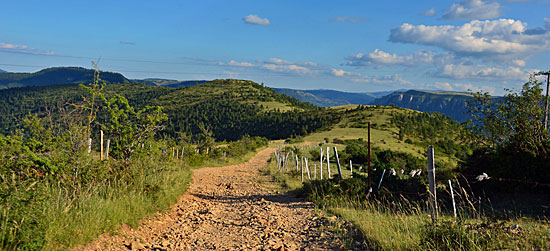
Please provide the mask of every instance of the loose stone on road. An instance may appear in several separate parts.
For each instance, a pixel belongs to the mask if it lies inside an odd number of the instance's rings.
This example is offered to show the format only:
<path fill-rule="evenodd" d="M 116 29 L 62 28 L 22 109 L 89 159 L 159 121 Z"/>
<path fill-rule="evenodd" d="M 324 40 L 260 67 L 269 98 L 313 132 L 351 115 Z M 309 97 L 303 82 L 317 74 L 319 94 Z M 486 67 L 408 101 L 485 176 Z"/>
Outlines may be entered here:
<path fill-rule="evenodd" d="M 77 249 L 92 250 L 330 250 L 339 249 L 342 245 L 342 238 L 324 229 L 329 222 L 316 214 L 312 203 L 288 194 L 278 194 L 269 190 L 271 178 L 261 174 L 260 169 L 264 167 L 274 150 L 270 148 L 261 151 L 246 163 L 221 167 L 212 167 L 193 170 L 193 181 L 188 190 L 170 210 L 164 213 L 159 213 L 141 222 L 137 229 L 125 226 L 114 235 L 106 234 L 100 236 L 97 240 Z"/>

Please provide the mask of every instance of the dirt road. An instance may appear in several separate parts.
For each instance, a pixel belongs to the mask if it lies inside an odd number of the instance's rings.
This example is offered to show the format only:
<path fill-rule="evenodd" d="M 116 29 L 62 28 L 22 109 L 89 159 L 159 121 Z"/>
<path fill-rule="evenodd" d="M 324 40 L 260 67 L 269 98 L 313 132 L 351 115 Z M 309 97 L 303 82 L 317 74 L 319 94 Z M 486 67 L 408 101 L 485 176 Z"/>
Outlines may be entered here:
<path fill-rule="evenodd" d="M 342 242 L 337 235 L 326 231 L 327 220 L 316 215 L 313 204 L 288 194 L 279 194 L 269 191 L 270 178 L 262 175 L 259 170 L 266 165 L 274 149 L 267 149 L 260 152 L 247 163 L 222 167 L 204 168 L 193 170 L 193 181 L 185 195 L 167 212 L 152 217 L 141 222 L 138 228 L 123 227 L 116 235 L 104 234 L 95 241 L 78 249 L 91 250 L 328 250 L 340 249 Z"/>

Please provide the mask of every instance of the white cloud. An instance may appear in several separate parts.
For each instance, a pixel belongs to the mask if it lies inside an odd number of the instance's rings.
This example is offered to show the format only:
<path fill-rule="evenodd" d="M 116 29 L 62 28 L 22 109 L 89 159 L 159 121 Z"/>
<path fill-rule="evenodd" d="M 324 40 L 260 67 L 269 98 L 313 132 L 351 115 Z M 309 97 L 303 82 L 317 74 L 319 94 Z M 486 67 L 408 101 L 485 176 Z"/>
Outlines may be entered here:
<path fill-rule="evenodd" d="M 330 21 L 337 22 L 349 22 L 353 23 L 362 22 L 370 21 L 370 19 L 365 17 L 338 17 L 334 18 Z"/>
<path fill-rule="evenodd" d="M 421 15 L 428 16 L 435 16 L 436 14 L 436 12 L 434 8 L 430 9 L 426 11 L 420 13 Z"/>
<path fill-rule="evenodd" d="M 311 70 L 305 67 L 296 65 L 294 64 L 283 65 L 275 64 L 263 64 L 265 65 L 261 66 L 262 68 L 273 71 L 278 72 L 288 72 L 300 74 L 311 74 L 312 72 Z"/>
<path fill-rule="evenodd" d="M 51 51 L 47 51 L 31 48 L 30 48 L 26 45 L 19 45 L 6 43 L 0 42 L 0 50 L 8 52 L 17 53 L 27 54 L 40 55 L 54 55 L 55 53 Z"/>
<path fill-rule="evenodd" d="M 336 77 L 345 78 L 357 83 L 370 83 L 377 84 L 408 85 L 412 85 L 411 81 L 404 80 L 401 75 L 397 74 L 389 75 L 377 75 L 373 76 L 361 74 L 359 73 L 346 71 L 341 69 L 334 69 L 334 68 L 330 70 L 330 74 Z"/>
<path fill-rule="evenodd" d="M 443 19 L 491 19 L 499 17 L 501 14 L 501 9 L 500 4 L 496 2 L 488 3 L 482 0 L 464 0 L 466 1 L 456 3 L 447 9 L 447 13 L 442 16 Z"/>
<path fill-rule="evenodd" d="M 492 86 L 477 86 L 473 84 L 456 83 L 442 82 L 435 82 L 431 87 L 438 90 L 450 91 L 467 92 L 475 92 L 479 91 L 484 92 L 488 92 L 492 94 L 496 92 L 496 88 Z"/>
<path fill-rule="evenodd" d="M 550 18 L 544 18 L 545 28 L 549 33 L 550 31 Z"/>
<path fill-rule="evenodd" d="M 436 82 L 434 85 L 435 88 L 438 89 L 443 90 L 450 91 L 454 90 L 453 86 L 451 86 L 451 84 L 447 82 Z"/>
<path fill-rule="evenodd" d="M 410 55 L 401 56 L 394 53 L 393 54 L 376 49 L 373 51 L 366 54 L 361 53 L 347 57 L 348 61 L 345 65 L 352 66 L 369 66 L 392 65 L 418 66 L 422 65 L 441 64 L 449 63 L 455 59 L 450 53 L 436 53 L 431 51 L 419 50 Z"/>
<path fill-rule="evenodd" d="M 254 65 L 248 62 L 238 62 L 234 60 L 230 60 L 229 63 L 226 64 L 232 66 L 248 67 L 252 67 Z"/>
<path fill-rule="evenodd" d="M 460 26 L 444 25 L 437 26 L 415 25 L 404 23 L 399 27 L 391 30 L 389 41 L 395 42 L 419 44 L 434 46 L 450 51 L 462 56 L 471 56 L 485 58 L 488 56 L 509 58 L 512 57 L 525 56 L 543 51 L 550 51 L 550 33 L 527 34 L 527 24 L 517 20 L 509 19 L 501 19 L 483 21 L 475 20 Z"/>
<path fill-rule="evenodd" d="M 270 58 L 264 61 L 269 63 L 281 65 L 288 64 L 292 64 L 292 63 L 286 60 L 285 60 L 278 58 Z"/>
<path fill-rule="evenodd" d="M 256 15 L 252 14 L 251 15 L 245 16 L 243 19 L 244 22 L 249 24 L 262 25 L 271 25 L 271 24 L 270 20 L 266 18 L 262 18 Z"/>
<path fill-rule="evenodd" d="M 516 67 L 500 68 L 476 65 L 458 65 L 450 64 L 444 66 L 437 72 L 433 75 L 439 77 L 455 79 L 477 79 L 500 80 L 527 80 L 529 76 L 529 71 L 523 70 Z"/>
<path fill-rule="evenodd" d="M 526 64 L 527 63 L 523 60 L 515 59 L 517 60 L 513 60 L 511 61 L 513 65 L 519 66 L 520 67 L 524 67 Z"/>

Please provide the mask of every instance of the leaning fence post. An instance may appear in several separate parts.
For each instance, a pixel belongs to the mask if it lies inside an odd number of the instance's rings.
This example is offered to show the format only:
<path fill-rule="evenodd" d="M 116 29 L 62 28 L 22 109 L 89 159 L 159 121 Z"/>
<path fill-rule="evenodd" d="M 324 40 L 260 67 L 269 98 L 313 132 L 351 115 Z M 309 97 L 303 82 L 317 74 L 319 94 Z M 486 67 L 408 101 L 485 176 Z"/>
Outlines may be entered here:
<path fill-rule="evenodd" d="M 296 163 L 296 171 L 298 171 L 299 167 L 299 163 L 298 156 L 296 153 L 295 157 Z"/>
<path fill-rule="evenodd" d="M 311 180 L 311 177 L 308 165 L 308 160 L 309 159 L 305 158 L 305 163 L 306 171 L 308 176 L 308 180 Z"/>
<path fill-rule="evenodd" d="M 454 218 L 458 217 L 457 216 L 456 204 L 455 203 L 454 194 L 451 181 L 449 179 L 448 182 L 449 184 L 451 195 L 453 207 Z"/>
<path fill-rule="evenodd" d="M 104 158 L 104 150 L 103 139 L 104 133 L 103 135 L 103 130 L 100 130 L 100 149 L 101 147 L 100 154 L 100 160 L 103 160 Z"/>
<path fill-rule="evenodd" d="M 338 148 L 334 147 L 333 148 L 335 155 L 338 171 L 339 177 L 341 179 L 343 179 L 343 177 L 340 164 L 339 161 L 339 159 L 337 149 Z"/>
<path fill-rule="evenodd" d="M 379 183 L 377 190 L 380 190 L 381 184 L 383 180 L 386 170 L 387 169 L 384 169 L 380 180 Z"/>
<path fill-rule="evenodd" d="M 429 182 L 429 201 L 431 214 L 432 222 L 436 221 L 438 217 L 437 206 L 437 199 L 435 185 L 435 174 L 434 155 L 434 151 L 433 146 L 428 146 L 428 150 L 427 157 L 428 160 L 427 165 L 427 170 Z"/>
<path fill-rule="evenodd" d="M 105 155 L 105 159 L 107 159 L 108 161 L 109 157 L 109 153 L 110 143 L 110 139 L 107 140 Z"/>
<path fill-rule="evenodd" d="M 275 151 L 274 154 L 276 162 L 277 168 L 280 169 L 280 167 L 279 160 L 280 162 L 279 156 L 277 151 Z"/>
<path fill-rule="evenodd" d="M 301 180 L 303 184 L 304 178 L 304 173 L 303 160 L 303 156 L 302 158 L 301 173 Z"/>
<path fill-rule="evenodd" d="M 331 148 L 327 147 L 326 151 L 327 167 L 327 173 L 329 180 L 331 177 L 330 166 L 329 155 L 329 151 L 330 153 L 329 149 Z"/>

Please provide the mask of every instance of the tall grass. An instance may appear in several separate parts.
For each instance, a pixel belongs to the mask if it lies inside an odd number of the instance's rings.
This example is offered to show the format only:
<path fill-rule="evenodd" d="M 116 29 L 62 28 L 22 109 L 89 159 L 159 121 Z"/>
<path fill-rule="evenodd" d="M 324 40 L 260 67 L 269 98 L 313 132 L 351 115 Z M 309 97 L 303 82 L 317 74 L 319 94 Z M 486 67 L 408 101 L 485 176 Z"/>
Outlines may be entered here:
<path fill-rule="evenodd" d="M 480 198 L 473 197 L 468 187 L 457 187 L 455 196 L 457 200 L 459 214 L 457 218 L 453 217 L 451 211 L 443 209 L 440 213 L 440 218 L 436 223 L 432 223 L 426 202 L 406 198 L 398 194 L 393 194 L 387 190 L 383 189 L 377 194 L 371 194 L 363 187 L 359 189 L 355 186 L 362 186 L 360 178 L 338 180 L 308 181 L 301 183 L 299 173 L 293 171 L 284 173 L 278 170 L 275 164 L 271 163 L 266 170 L 276 181 L 280 182 L 285 190 L 290 190 L 308 197 L 321 209 L 338 216 L 345 220 L 353 223 L 356 228 L 360 230 L 370 249 L 377 250 L 493 250 L 497 249 L 506 250 L 512 249 L 525 250 L 550 250 L 550 221 L 546 216 L 538 219 L 520 217 L 516 214 L 500 215 L 495 213 L 487 206 L 482 206 Z M 438 192 L 443 195 L 443 190 Z"/>

